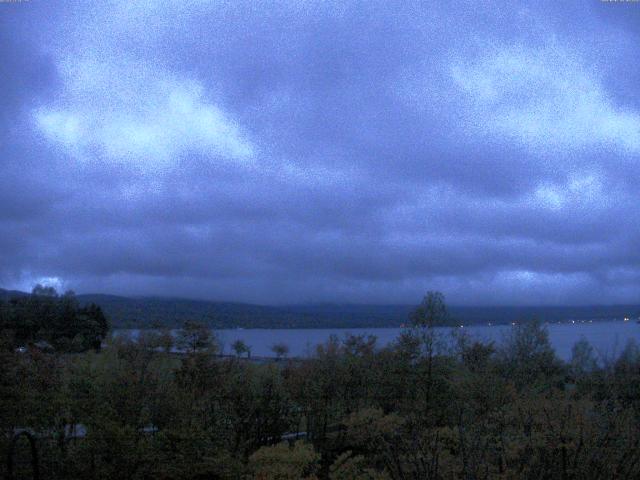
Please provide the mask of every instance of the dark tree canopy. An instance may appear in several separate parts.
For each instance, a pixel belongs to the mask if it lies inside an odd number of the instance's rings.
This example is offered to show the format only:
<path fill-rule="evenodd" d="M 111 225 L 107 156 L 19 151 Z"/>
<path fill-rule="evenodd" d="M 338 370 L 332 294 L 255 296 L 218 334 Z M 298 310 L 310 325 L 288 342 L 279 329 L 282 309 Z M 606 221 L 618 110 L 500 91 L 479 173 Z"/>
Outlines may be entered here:
<path fill-rule="evenodd" d="M 249 355 L 250 357 L 250 348 L 243 340 L 239 339 L 230 344 L 232 349 L 236 354 L 239 357 L 246 353 L 248 357 Z"/>
<path fill-rule="evenodd" d="M 201 323 L 190 321 L 186 321 L 184 324 L 182 329 L 178 332 L 178 336 L 176 340 L 176 344 L 178 348 L 186 352 L 195 353 L 199 351 L 210 349 L 215 347 L 215 343 L 213 334 L 211 330 Z"/>
<path fill-rule="evenodd" d="M 412 326 L 422 328 L 430 328 L 436 326 L 449 325 L 450 319 L 446 305 L 444 296 L 441 292 L 435 291 L 429 291 L 424 297 L 421 303 L 410 315 L 410 319 Z"/>
<path fill-rule="evenodd" d="M 271 350 L 276 356 L 278 359 L 286 357 L 289 353 L 289 346 L 282 342 L 280 342 L 273 345 L 272 344 Z"/>
<path fill-rule="evenodd" d="M 6 302 L 0 302 L 0 328 L 6 336 L 11 337 L 14 346 L 25 346 L 29 344 L 42 344 L 46 342 L 58 351 L 82 351 L 90 349 L 99 349 L 109 330 L 109 322 L 99 306 L 92 303 L 85 306 L 80 306 L 74 293 L 70 291 L 60 296 L 53 288 L 36 285 L 31 295 L 12 298 Z"/>

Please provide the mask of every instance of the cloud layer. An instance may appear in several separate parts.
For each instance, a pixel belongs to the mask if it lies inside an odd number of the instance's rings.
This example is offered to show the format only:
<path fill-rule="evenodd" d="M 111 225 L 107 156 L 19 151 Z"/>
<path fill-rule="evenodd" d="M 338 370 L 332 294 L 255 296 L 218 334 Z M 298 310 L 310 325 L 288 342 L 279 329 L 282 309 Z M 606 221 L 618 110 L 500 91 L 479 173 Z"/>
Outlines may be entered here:
<path fill-rule="evenodd" d="M 0 285 L 27 288 L 39 280 L 80 291 L 172 295 L 268 303 L 328 301 L 381 303 L 416 302 L 426 289 L 440 289 L 456 304 L 568 304 L 637 302 L 640 297 L 640 88 L 640 10 L 634 4 L 591 2 L 544 2 L 531 6 L 495 1 L 425 5 L 421 2 L 274 2 L 68 1 L 53 5 L 36 1 L 0 4 L 0 73 L 6 85 L 0 92 Z"/>

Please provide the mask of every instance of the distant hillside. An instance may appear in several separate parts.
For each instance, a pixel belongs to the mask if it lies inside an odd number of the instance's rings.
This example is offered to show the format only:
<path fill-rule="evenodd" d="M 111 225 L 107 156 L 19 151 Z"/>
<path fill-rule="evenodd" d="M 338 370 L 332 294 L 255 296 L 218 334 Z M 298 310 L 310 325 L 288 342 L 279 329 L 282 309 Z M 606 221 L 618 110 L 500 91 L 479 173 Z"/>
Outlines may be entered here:
<path fill-rule="evenodd" d="M 83 303 L 93 302 L 101 306 L 115 327 L 146 327 L 155 325 L 170 326 L 180 326 L 186 319 L 202 322 L 214 328 L 233 328 L 237 327 L 256 328 L 306 328 L 320 326 L 319 319 L 312 315 L 281 308 L 249 304 L 226 302 L 218 302 L 152 297 L 131 298 L 107 295 L 90 295 L 78 295 L 78 299 Z"/>
<path fill-rule="evenodd" d="M 98 294 L 77 295 L 82 304 L 95 303 L 101 306 L 115 328 L 143 328 L 155 326 L 179 327 L 185 320 L 193 320 L 205 323 L 213 328 L 347 328 L 370 327 L 397 327 L 406 322 L 409 314 L 414 307 L 409 305 L 357 305 L 345 304 L 291 305 L 278 307 L 241 303 L 204 301 L 162 297 L 127 297 Z M 574 319 L 592 319 L 597 320 L 627 317 L 640 318 L 640 305 L 621 306 L 539 307 L 450 307 L 450 313 L 456 322 L 467 325 L 492 323 L 496 324 L 535 318 L 552 322 Z M 5 300 L 13 296 L 24 295 L 27 293 L 0 289 L 0 300 Z"/>
<path fill-rule="evenodd" d="M 0 301 L 6 301 L 11 298 L 23 296 L 28 295 L 27 293 L 19 291 L 14 290 L 10 290 L 0 289 Z"/>

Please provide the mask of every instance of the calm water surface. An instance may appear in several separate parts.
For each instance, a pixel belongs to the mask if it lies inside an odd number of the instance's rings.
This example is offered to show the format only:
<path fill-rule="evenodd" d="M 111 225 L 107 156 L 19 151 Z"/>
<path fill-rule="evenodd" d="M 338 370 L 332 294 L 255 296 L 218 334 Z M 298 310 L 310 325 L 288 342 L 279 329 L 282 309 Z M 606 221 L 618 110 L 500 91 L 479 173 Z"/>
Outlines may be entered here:
<path fill-rule="evenodd" d="M 384 346 L 396 340 L 402 329 L 398 328 L 360 328 L 338 329 L 233 329 L 217 330 L 216 333 L 222 344 L 224 353 L 231 353 L 231 344 L 236 340 L 241 339 L 252 348 L 252 356 L 272 356 L 271 347 L 276 343 L 284 343 L 289 346 L 290 351 L 289 355 L 293 357 L 303 357 L 312 355 L 316 345 L 326 342 L 332 334 L 342 338 L 348 334 L 376 336 L 378 345 Z M 626 322 L 618 320 L 579 323 L 546 324 L 551 342 L 559 357 L 568 360 L 571 356 L 571 350 L 576 341 L 585 338 L 594 348 L 599 355 L 606 357 L 617 356 L 631 338 L 640 343 L 640 325 L 633 320 Z M 501 342 L 513 327 L 509 325 L 497 326 L 470 326 L 462 329 L 472 336 L 483 341 Z M 117 335 L 137 336 L 138 330 L 116 330 Z M 439 328 L 445 336 L 453 329 Z"/>

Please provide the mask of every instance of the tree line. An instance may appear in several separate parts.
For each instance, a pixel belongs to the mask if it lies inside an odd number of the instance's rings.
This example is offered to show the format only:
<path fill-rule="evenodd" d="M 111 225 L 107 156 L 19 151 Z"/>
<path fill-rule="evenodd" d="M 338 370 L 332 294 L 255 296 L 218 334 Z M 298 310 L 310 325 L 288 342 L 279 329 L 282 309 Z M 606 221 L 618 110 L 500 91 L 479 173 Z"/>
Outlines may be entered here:
<path fill-rule="evenodd" d="M 534 322 L 514 326 L 501 344 L 481 343 L 457 330 L 453 343 L 436 326 L 448 323 L 448 314 L 442 295 L 431 291 L 411 316 L 409 326 L 393 344 L 380 348 L 373 336 L 330 337 L 309 359 L 288 359 L 281 349 L 280 361 L 261 363 L 250 361 L 242 348 L 234 358 L 220 358 L 214 337 L 196 324 L 186 325 L 177 337 L 149 331 L 136 339 L 110 338 L 102 352 L 90 350 L 74 355 L 47 354 L 37 350 L 20 353 L 6 344 L 0 348 L 4 368 L 0 372 L 0 454 L 7 454 L 11 435 L 18 429 L 30 428 L 37 440 L 42 478 L 99 479 L 125 478 L 140 479 L 317 479 L 344 480 L 461 479 L 598 479 L 640 478 L 640 348 L 630 342 L 617 358 L 600 359 L 584 339 L 575 344 L 571 360 L 563 363 L 555 354 L 543 324 Z M 29 455 L 25 444 L 15 454 Z M 174 340 L 185 353 L 176 355 Z"/>
<path fill-rule="evenodd" d="M 5 301 L 0 301 L 0 329 L 4 343 L 16 348 L 25 348 L 35 345 L 42 349 L 50 349 L 62 352 L 80 352 L 90 349 L 99 350 L 109 330 L 109 323 L 100 306 L 93 303 L 81 307 L 73 292 L 69 291 L 62 295 L 58 294 L 54 288 L 37 285 L 33 290 L 31 295 L 18 296 Z"/>

